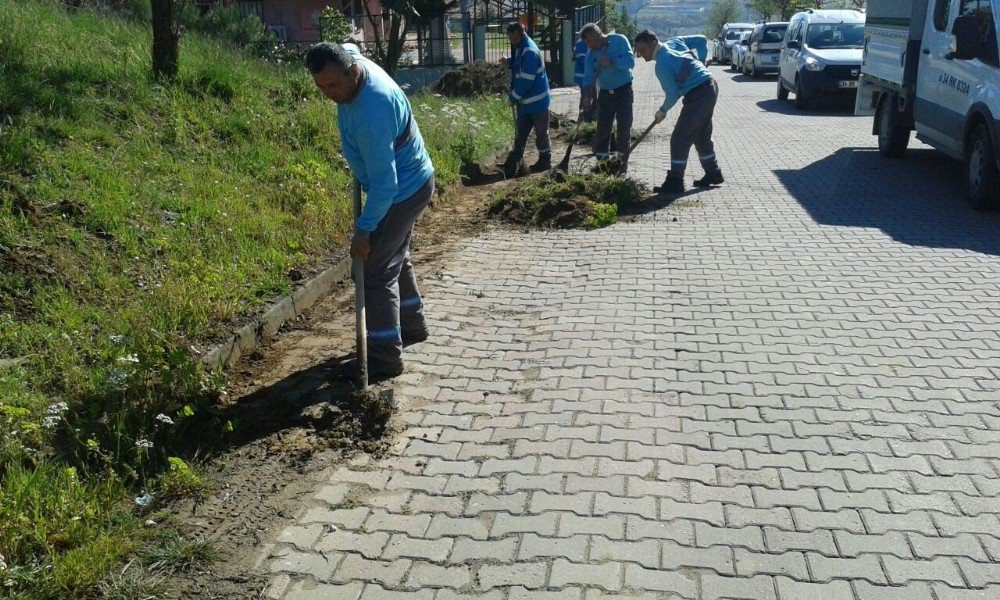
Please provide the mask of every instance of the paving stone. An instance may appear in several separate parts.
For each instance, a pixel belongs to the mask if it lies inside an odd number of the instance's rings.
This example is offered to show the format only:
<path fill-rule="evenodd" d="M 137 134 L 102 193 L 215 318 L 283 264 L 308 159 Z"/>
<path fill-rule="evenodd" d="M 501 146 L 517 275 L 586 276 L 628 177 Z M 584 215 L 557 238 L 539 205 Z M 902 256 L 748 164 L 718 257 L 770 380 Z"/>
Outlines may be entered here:
<path fill-rule="evenodd" d="M 495 587 L 518 586 L 532 590 L 537 590 L 544 587 L 548 573 L 548 565 L 541 562 L 516 562 L 518 563 L 500 565 L 484 564 L 478 569 L 478 587 L 488 590 Z"/>
<path fill-rule="evenodd" d="M 590 548 L 590 562 L 634 562 L 649 568 L 660 568 L 660 543 L 656 540 L 648 539 L 640 541 L 624 541 L 610 540 L 601 536 L 592 536 Z"/>
<path fill-rule="evenodd" d="M 328 580 L 342 557 L 338 554 L 333 554 L 329 556 L 288 550 L 280 552 L 270 563 L 270 570 L 275 573 L 281 572 L 310 575 L 320 581 Z"/>
<path fill-rule="evenodd" d="M 622 580 L 624 568 L 622 563 L 615 562 L 600 564 L 580 564 L 572 563 L 560 558 L 553 561 L 548 587 L 558 588 L 570 585 L 582 587 L 593 586 L 609 591 L 619 591 L 622 587 Z"/>
<path fill-rule="evenodd" d="M 751 578 L 743 577 L 725 577 L 709 571 L 700 575 L 702 591 L 700 598 L 707 600 L 777 600 L 775 584 L 772 578 L 768 576 L 756 576 Z"/>
<path fill-rule="evenodd" d="M 876 585 L 864 580 L 857 580 L 852 582 L 858 600 L 934 600 L 930 584 L 912 582 L 905 586 L 894 586 Z"/>
<path fill-rule="evenodd" d="M 353 554 L 346 554 L 330 581 L 341 583 L 349 583 L 357 580 L 378 582 L 387 587 L 397 587 L 402 582 L 403 578 L 410 569 L 412 562 L 406 559 L 396 560 L 391 562 L 366 559 L 359 555 Z"/>
<path fill-rule="evenodd" d="M 813 580 L 818 582 L 831 581 L 835 579 L 864 579 L 875 584 L 888 584 L 878 557 L 870 554 L 863 555 L 856 558 L 835 558 L 809 553 L 807 557 Z"/>
<path fill-rule="evenodd" d="M 883 563 L 890 583 L 897 585 L 905 584 L 911 581 L 937 581 L 946 583 L 954 587 L 962 586 L 964 583 L 954 559 L 941 557 L 930 560 L 905 560 L 890 556 L 884 556 Z"/>
<path fill-rule="evenodd" d="M 784 577 L 776 577 L 776 584 L 779 600 L 814 600 L 818 598 L 825 600 L 854 600 L 854 595 L 850 583 L 841 580 L 825 583 L 810 583 L 797 581 Z"/>
<path fill-rule="evenodd" d="M 385 547 L 381 559 L 386 560 L 392 560 L 400 558 L 424 559 L 435 562 L 443 562 L 451 551 L 454 541 L 450 538 L 433 539 L 429 540 L 412 538 L 402 534 L 394 534 Z"/>
<path fill-rule="evenodd" d="M 296 582 L 288 591 L 285 600 L 357 600 L 362 594 L 365 584 L 361 582 L 352 582 L 347 584 L 337 585 L 322 584 L 307 580 Z"/>
<path fill-rule="evenodd" d="M 701 569 L 711 569 L 722 575 L 735 575 L 732 549 L 724 546 L 715 546 L 708 548 L 687 547 L 670 541 L 664 541 L 662 547 L 662 567 L 666 570 L 678 570 L 682 568 Z"/>
<path fill-rule="evenodd" d="M 635 564 L 626 564 L 624 582 L 626 588 L 637 590 L 671 592 L 683 598 L 693 599 L 697 597 L 697 579 L 695 575 L 684 572 L 647 569 Z"/>
<path fill-rule="evenodd" d="M 405 586 L 411 588 L 439 587 L 462 588 L 471 584 L 473 580 L 473 576 L 470 566 L 444 566 L 423 562 L 415 562 L 406 579 Z"/>
<path fill-rule="evenodd" d="M 844 531 L 835 531 L 834 535 L 843 557 L 857 557 L 869 554 L 891 554 L 904 559 L 913 557 L 907 538 L 902 532 L 890 532 L 879 535 L 859 535 Z"/>

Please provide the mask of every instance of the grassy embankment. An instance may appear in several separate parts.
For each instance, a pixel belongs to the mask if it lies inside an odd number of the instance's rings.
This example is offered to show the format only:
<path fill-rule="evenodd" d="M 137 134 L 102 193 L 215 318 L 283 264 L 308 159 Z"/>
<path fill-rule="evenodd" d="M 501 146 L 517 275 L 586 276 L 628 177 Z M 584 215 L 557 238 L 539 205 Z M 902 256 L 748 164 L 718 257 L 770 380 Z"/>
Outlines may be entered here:
<path fill-rule="evenodd" d="M 343 250 L 350 225 L 349 176 L 341 157 L 333 110 L 300 67 L 263 62 L 218 41 L 191 34 L 182 38 L 181 72 L 175 84 L 155 83 L 149 73 L 149 26 L 120 16 L 67 10 L 48 0 L 0 0 L 0 527 L 0 596 L 27 600 L 123 597 L 147 584 L 107 575 L 125 558 L 150 546 L 146 565 L 189 562 L 212 554 L 196 543 L 145 533 L 142 524 L 166 495 L 198 489 L 198 479 L 176 455 L 190 460 L 205 440 L 236 424 L 211 422 L 205 411 L 225 392 L 222 379 L 203 370 L 196 353 L 293 285 L 297 271 Z M 481 158 L 509 134 L 508 112 L 500 99 L 461 102 L 426 96 L 412 102 L 444 185 L 456 184 L 461 160 Z M 153 491 L 152 506 L 141 510 L 132 499 Z"/>

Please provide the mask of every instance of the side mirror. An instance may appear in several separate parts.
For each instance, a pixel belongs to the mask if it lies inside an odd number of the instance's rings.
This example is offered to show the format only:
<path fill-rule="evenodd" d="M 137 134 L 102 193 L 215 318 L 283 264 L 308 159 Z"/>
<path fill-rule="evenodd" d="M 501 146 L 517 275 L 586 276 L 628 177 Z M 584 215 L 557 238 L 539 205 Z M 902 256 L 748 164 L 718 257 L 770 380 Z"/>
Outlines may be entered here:
<path fill-rule="evenodd" d="M 801 43 L 797 40 L 790 40 L 786 43 L 786 47 L 789 49 L 801 49 Z"/>
<path fill-rule="evenodd" d="M 950 54 L 950 58 L 961 60 L 971 60 L 976 58 L 979 44 L 980 20 L 976 15 L 967 15 L 956 18 L 952 30 L 952 36 L 953 50 Z"/>

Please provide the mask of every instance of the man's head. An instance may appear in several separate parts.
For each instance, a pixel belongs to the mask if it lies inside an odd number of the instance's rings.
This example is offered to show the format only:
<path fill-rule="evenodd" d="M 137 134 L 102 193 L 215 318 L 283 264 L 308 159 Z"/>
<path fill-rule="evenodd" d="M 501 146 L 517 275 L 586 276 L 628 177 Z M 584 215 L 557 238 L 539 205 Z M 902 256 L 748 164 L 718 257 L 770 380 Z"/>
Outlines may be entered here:
<path fill-rule="evenodd" d="M 580 36 L 587 45 L 590 50 L 598 50 L 604 47 L 607 42 L 607 37 L 602 31 L 598 25 L 594 23 L 587 24 L 581 29 Z"/>
<path fill-rule="evenodd" d="M 525 35 L 525 30 L 522 24 L 518 22 L 512 22 L 507 25 L 506 30 L 511 45 L 517 47 L 522 43 Z"/>
<path fill-rule="evenodd" d="M 649 61 L 653 60 L 659 47 L 659 40 L 655 33 L 648 29 L 639 33 L 634 40 L 634 47 L 635 55 Z"/>
<path fill-rule="evenodd" d="M 341 45 L 328 42 L 320 42 L 312 47 L 308 52 L 305 58 L 306 65 L 313 77 L 317 86 L 328 98 L 339 104 L 344 104 L 353 99 L 361 82 L 361 69 Z"/>

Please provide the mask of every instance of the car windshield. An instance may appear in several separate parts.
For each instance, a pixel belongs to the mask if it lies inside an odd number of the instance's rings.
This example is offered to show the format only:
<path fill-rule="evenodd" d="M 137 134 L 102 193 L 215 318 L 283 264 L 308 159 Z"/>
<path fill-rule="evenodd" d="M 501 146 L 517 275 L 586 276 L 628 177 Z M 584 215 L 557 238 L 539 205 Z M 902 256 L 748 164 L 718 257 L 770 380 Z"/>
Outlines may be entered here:
<path fill-rule="evenodd" d="M 864 32 L 864 23 L 815 23 L 809 25 L 807 44 L 810 48 L 819 49 L 834 49 L 863 48 Z"/>
<path fill-rule="evenodd" d="M 725 38 L 728 41 L 734 41 L 740 38 L 741 34 L 748 30 L 738 30 L 734 29 L 728 31 Z"/>
<path fill-rule="evenodd" d="M 763 33 L 761 41 L 763 43 L 781 43 L 785 35 L 787 29 L 787 25 L 768 27 Z"/>

